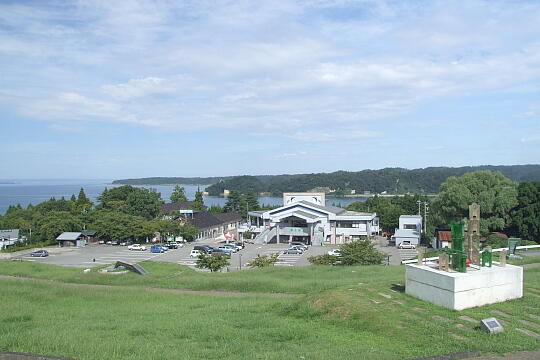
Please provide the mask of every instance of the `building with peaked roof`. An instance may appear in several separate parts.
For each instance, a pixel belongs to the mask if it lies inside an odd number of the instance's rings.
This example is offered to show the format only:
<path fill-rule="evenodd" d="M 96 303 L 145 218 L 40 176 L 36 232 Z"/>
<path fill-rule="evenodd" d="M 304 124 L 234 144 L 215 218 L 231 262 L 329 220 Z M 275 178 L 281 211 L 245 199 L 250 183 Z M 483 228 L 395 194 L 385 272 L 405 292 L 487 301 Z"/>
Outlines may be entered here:
<path fill-rule="evenodd" d="M 373 235 L 379 233 L 379 220 L 376 213 L 367 213 L 351 211 L 338 207 L 325 205 L 325 193 L 284 193 L 283 206 L 276 209 L 265 211 L 250 211 L 250 227 L 246 230 L 257 234 L 254 241 L 258 243 L 274 243 L 301 242 L 314 245 L 335 244 L 340 244 L 359 239 L 363 236 Z"/>
<path fill-rule="evenodd" d="M 65 232 L 61 234 L 56 238 L 56 239 L 61 247 L 78 246 L 78 247 L 86 245 L 86 241 L 85 236 L 80 232 Z"/>

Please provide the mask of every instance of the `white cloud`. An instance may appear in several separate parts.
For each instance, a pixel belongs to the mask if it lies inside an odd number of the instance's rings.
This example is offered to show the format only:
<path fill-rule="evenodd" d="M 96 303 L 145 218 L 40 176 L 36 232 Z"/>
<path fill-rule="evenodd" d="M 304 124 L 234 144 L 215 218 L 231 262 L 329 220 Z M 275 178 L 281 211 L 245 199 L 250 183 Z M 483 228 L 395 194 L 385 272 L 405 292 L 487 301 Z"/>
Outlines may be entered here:
<path fill-rule="evenodd" d="M 144 0 L 115 2 L 95 0 L 49 7 L 41 4 L 0 4 L 0 23 L 11 29 L 0 36 L 0 56 L 6 59 L 3 68 L 5 75 L 0 91 L 8 97 L 25 95 L 21 101 L 8 101 L 10 107 L 30 117 L 51 121 L 57 129 L 65 128 L 70 121 L 125 123 L 175 131 L 195 129 L 236 129 L 302 140 L 314 138 L 324 141 L 381 137 L 377 122 L 387 118 L 390 126 L 415 106 L 446 96 L 456 97 L 506 89 L 540 79 L 539 4 L 526 2 L 460 1 L 405 2 L 385 1 L 251 1 L 239 2 L 213 1 L 157 2 Z M 522 115 L 533 116 L 536 110 L 530 109 Z"/>

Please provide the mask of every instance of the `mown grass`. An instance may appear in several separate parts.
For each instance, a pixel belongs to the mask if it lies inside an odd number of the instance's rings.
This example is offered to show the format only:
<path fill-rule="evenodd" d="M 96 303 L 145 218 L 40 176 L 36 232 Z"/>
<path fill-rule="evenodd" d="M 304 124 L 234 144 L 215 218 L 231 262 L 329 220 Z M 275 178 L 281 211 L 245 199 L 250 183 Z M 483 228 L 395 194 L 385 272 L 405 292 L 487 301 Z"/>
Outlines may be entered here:
<path fill-rule="evenodd" d="M 79 283 L 126 286 L 146 286 L 198 290 L 220 290 L 246 292 L 274 293 L 307 293 L 316 292 L 340 286 L 356 283 L 359 276 L 368 277 L 374 280 L 392 278 L 398 280 L 402 277 L 403 270 L 398 267 L 370 266 L 346 267 L 335 267 L 319 266 L 286 268 L 282 267 L 274 267 L 226 273 L 209 273 L 195 271 L 188 267 L 171 263 L 155 262 L 149 261 L 139 263 L 151 273 L 145 277 L 132 273 L 121 275 L 104 275 L 99 273 L 99 268 L 95 269 L 90 273 L 84 274 L 82 269 L 56 266 L 31 262 L 7 261 L 0 261 L 0 274 L 40 278 L 72 283 Z"/>
<path fill-rule="evenodd" d="M 144 277 L 133 274 L 109 276 L 96 273 L 82 274 L 81 269 L 64 268 L 33 263 L 0 262 L 0 273 L 57 280 L 49 281 L 26 279 L 0 278 L 0 300 L 5 311 L 0 312 L 0 350 L 27 352 L 86 359 L 347 359 L 407 359 L 470 350 L 500 353 L 521 350 L 540 349 L 540 341 L 516 331 L 517 327 L 539 332 L 536 328 L 520 323 L 520 318 L 535 322 L 529 315 L 540 316 L 540 267 L 525 270 L 525 296 L 521 299 L 458 312 L 438 307 L 406 295 L 403 291 L 404 267 L 329 267 L 277 268 L 230 273 L 198 273 L 174 264 L 143 263 L 152 274 Z M 458 319 L 463 314 L 478 320 L 494 316 L 509 322 L 504 333 L 493 337 L 472 328 L 476 325 Z M 178 293 L 168 288 L 204 290 L 224 289 L 244 293 L 219 296 Z M 292 297 L 273 297 L 266 294 L 271 292 L 300 293 L 304 295 Z M 491 310 L 499 310 L 512 315 L 510 319 L 494 315 Z M 458 329 L 455 324 L 463 324 L 471 329 L 467 330 Z M 448 322 L 437 321 L 433 316 L 448 318 Z"/>

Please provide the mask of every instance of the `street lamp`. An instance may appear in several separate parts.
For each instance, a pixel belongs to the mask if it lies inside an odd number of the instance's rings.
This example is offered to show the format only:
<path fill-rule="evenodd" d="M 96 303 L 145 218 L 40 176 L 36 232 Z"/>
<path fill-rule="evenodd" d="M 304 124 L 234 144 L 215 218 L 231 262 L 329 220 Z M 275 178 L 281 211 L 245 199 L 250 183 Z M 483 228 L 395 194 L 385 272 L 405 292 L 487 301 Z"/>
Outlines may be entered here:
<path fill-rule="evenodd" d="M 421 202 L 422 201 L 418 200 L 416 202 L 418 206 L 418 215 L 421 215 L 421 210 L 420 206 Z"/>

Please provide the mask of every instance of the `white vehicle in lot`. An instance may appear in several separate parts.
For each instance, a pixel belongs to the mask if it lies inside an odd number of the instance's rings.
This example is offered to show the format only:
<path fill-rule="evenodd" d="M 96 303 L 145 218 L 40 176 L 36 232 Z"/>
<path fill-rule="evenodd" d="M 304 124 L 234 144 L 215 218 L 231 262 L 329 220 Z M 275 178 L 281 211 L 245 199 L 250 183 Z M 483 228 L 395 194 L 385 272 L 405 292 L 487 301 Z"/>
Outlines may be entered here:
<path fill-rule="evenodd" d="M 197 257 L 202 254 L 201 253 L 199 250 L 191 250 L 190 255 L 190 257 Z"/>
<path fill-rule="evenodd" d="M 400 249 L 416 249 L 416 246 L 409 241 L 402 241 L 398 247 Z"/>
<path fill-rule="evenodd" d="M 128 245 L 128 250 L 129 250 L 146 251 L 146 247 L 139 244 Z"/>
<path fill-rule="evenodd" d="M 338 256 L 342 256 L 340 250 L 341 249 L 334 249 L 329 251 L 328 250 L 328 255 L 340 257 Z"/>

